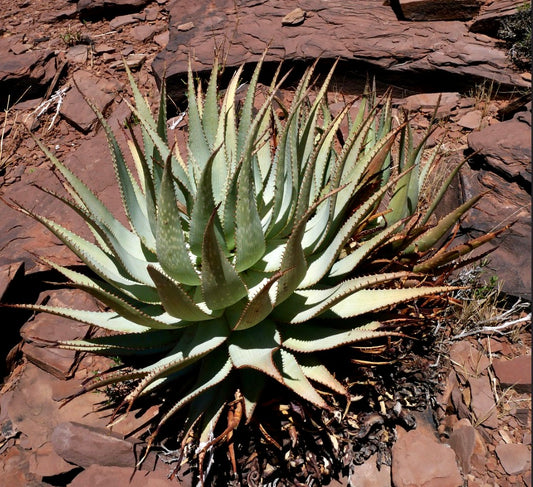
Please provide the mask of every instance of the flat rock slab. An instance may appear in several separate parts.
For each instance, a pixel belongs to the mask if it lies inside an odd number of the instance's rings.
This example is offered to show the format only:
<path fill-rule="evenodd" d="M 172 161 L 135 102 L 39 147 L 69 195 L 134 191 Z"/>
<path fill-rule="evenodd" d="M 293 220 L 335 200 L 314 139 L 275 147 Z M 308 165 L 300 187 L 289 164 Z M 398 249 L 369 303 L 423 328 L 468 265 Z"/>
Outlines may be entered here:
<path fill-rule="evenodd" d="M 89 326 L 69 319 L 45 313 L 38 313 L 33 320 L 26 322 L 21 329 L 21 335 L 26 341 L 22 349 L 28 360 L 49 373 L 60 379 L 67 379 L 73 375 L 78 354 L 71 350 L 64 350 L 49 346 L 45 347 L 39 344 L 39 340 L 46 340 L 46 342 L 53 342 L 57 340 L 71 340 L 84 338 L 88 334 Z M 62 289 L 50 292 L 50 298 L 46 305 L 61 307 L 97 311 L 98 308 L 93 298 L 79 290 Z"/>
<path fill-rule="evenodd" d="M 113 80 L 95 76 L 87 71 L 81 70 L 73 73 L 73 85 L 67 94 L 61 107 L 60 113 L 70 123 L 82 132 L 87 133 L 94 127 L 97 122 L 97 117 L 86 101 L 87 98 L 100 112 L 104 113 L 112 103 L 121 87 L 120 83 Z M 87 46 L 81 46 L 86 49 Z"/>
<path fill-rule="evenodd" d="M 377 467 L 377 454 L 374 454 L 361 465 L 355 465 L 352 470 L 350 476 L 349 485 L 353 485 L 359 487 L 391 487 L 391 467 L 382 464 L 380 468 Z"/>
<path fill-rule="evenodd" d="M 102 17 L 117 16 L 115 15 L 134 12 L 139 10 L 150 2 L 152 0 L 79 0 L 77 4 L 78 11 L 81 17 L 92 20 Z"/>
<path fill-rule="evenodd" d="M 479 0 L 442 0 L 438 1 L 432 0 L 398 0 L 399 6 L 404 19 L 418 21 L 441 20 L 467 20 L 471 19 L 479 12 L 482 2 Z"/>
<path fill-rule="evenodd" d="M 471 377 L 477 377 L 485 371 L 490 364 L 488 357 L 469 341 L 465 340 L 455 342 L 450 349 L 450 359 L 455 370 L 463 379 L 467 380 Z"/>
<path fill-rule="evenodd" d="M 38 477 L 46 477 L 58 475 L 68 472 L 76 468 L 76 466 L 67 462 L 56 453 L 51 442 L 47 442 L 32 453 L 29 459 L 29 472 Z"/>
<path fill-rule="evenodd" d="M 501 444 L 496 447 L 496 453 L 503 467 L 508 474 L 513 475 L 520 473 L 530 468 L 531 464 L 531 452 L 527 445 L 521 444 Z"/>
<path fill-rule="evenodd" d="M 531 120 L 531 110 L 520 112 L 511 120 L 495 124 L 469 135 L 468 143 L 472 151 L 480 151 L 475 157 L 471 167 L 463 167 L 461 174 L 463 193 L 465 199 L 481 193 L 487 193 L 476 206 L 466 215 L 463 225 L 473 237 L 481 235 L 515 222 L 511 229 L 489 244 L 486 248 L 495 248 L 494 252 L 490 254 L 487 275 L 496 275 L 502 286 L 502 290 L 508 294 L 530 298 L 531 286 Z"/>
<path fill-rule="evenodd" d="M 426 431 L 416 429 L 401 434 L 392 449 L 392 478 L 394 487 L 459 487 L 463 485 L 463 481 L 456 463 L 454 451 L 449 446 L 440 443 Z"/>
<path fill-rule="evenodd" d="M 526 355 L 509 360 L 501 359 L 494 359 L 492 364 L 496 375 L 502 387 L 507 387 L 512 386 L 520 392 L 531 392 L 531 355 Z"/>
<path fill-rule="evenodd" d="M 391 80 L 394 75 L 400 75 L 421 87 L 425 76 L 431 77 L 431 86 L 441 84 L 444 91 L 450 91 L 460 80 L 471 87 L 475 80 L 490 79 L 504 85 L 525 86 L 526 82 L 516 73 L 511 70 L 504 51 L 496 48 L 493 40 L 484 37 L 480 39 L 469 32 L 465 23 L 457 21 L 415 22 L 398 21 L 392 9 L 375 0 L 363 0 L 355 2 L 310 0 L 301 6 L 297 0 L 262 0 L 250 2 L 229 0 L 218 0 L 214 2 L 190 2 L 186 0 L 170 0 L 167 5 L 170 12 L 170 38 L 166 50 L 159 54 L 152 65 L 160 80 L 166 71 L 170 90 L 182 91 L 184 87 L 177 84 L 187 71 L 188 61 L 191 55 L 193 71 L 208 71 L 213 64 L 213 52 L 220 52 L 226 67 L 257 62 L 268 46 L 266 62 L 283 60 L 302 61 L 338 59 L 347 63 L 342 69 L 363 69 L 363 77 L 367 70 L 379 70 Z M 305 9 L 305 20 L 298 25 L 283 25 L 283 19 L 298 7 Z M 187 30 L 178 28 L 191 22 L 195 26 Z"/>
<path fill-rule="evenodd" d="M 468 144 L 471 149 L 478 152 L 478 157 L 482 157 L 485 163 L 490 169 L 508 179 L 524 186 L 531 185 L 531 111 L 520 112 L 511 120 L 491 125 L 480 131 L 472 132 L 468 137 Z"/>
<path fill-rule="evenodd" d="M 469 382 L 471 393 L 471 408 L 476 418 L 477 423 L 489 428 L 498 428 L 497 407 L 492 390 L 489 377 L 486 374 L 479 377 L 470 377 Z"/>
<path fill-rule="evenodd" d="M 94 407 L 103 397 L 99 394 L 87 394 L 77 397 L 60 409 L 58 403 L 51 400 L 54 386 L 59 380 L 30 363 L 26 365 L 15 387 L 14 392 L 8 399 L 4 407 L 7 418 L 3 421 L 11 421 L 15 428 L 27 436 L 25 447 L 34 451 L 38 451 L 40 447 L 49 441 L 53 430 L 58 424 L 69 421 L 80 422 L 88 422 L 96 426 L 105 427 L 108 421 L 107 413 L 92 413 Z"/>
<path fill-rule="evenodd" d="M 74 479 L 69 485 L 69 487 L 101 487 L 118 486 L 139 487 L 179 487 L 185 484 L 175 480 L 169 480 L 166 474 L 159 472 L 153 472 L 135 471 L 133 468 L 92 465 L 77 476 Z"/>
<path fill-rule="evenodd" d="M 43 94 L 49 82 L 53 79 L 56 70 L 55 59 L 53 51 L 44 49 L 28 50 L 19 50 L 17 46 L 22 43 L 22 36 L 17 35 L 0 38 L 0 51 L 2 55 L 0 59 L 0 109 L 4 109 L 7 105 L 9 99 L 11 105 L 24 94 L 26 98 L 34 98 Z"/>
<path fill-rule="evenodd" d="M 139 442 L 128 439 L 124 439 L 119 435 L 112 433 L 106 428 L 99 428 L 73 422 L 66 422 L 58 425 L 54 430 L 51 436 L 51 441 L 56 453 L 66 461 L 73 464 L 86 468 L 94 464 L 104 466 L 135 467 L 140 452 L 135 452 L 135 445 Z"/>
<path fill-rule="evenodd" d="M 499 1 L 487 2 L 481 7 L 479 15 L 470 23 L 469 28 L 470 32 L 476 32 L 495 37 L 501 25 L 502 20 L 517 13 L 519 7 L 523 6 L 525 2 L 522 0 L 497 0 Z"/>

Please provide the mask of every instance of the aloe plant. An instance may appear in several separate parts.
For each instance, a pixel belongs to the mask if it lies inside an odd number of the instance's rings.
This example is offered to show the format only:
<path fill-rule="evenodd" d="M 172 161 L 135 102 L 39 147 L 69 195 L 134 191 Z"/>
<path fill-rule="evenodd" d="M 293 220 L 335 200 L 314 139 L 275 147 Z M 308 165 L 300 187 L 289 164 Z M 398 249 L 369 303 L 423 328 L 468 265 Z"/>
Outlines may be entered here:
<path fill-rule="evenodd" d="M 155 116 L 128 71 L 134 98 L 131 110 L 139 122 L 142 142 L 131 128 L 128 145 L 135 165 L 128 165 L 115 135 L 100 112 L 93 107 L 106 133 L 118 186 L 129 225 L 123 225 L 80 179 L 38 141 L 55 168 L 63 175 L 69 198 L 54 194 L 83 218 L 95 237 L 90 242 L 56 222 L 22 208 L 64 242 L 93 272 L 87 275 L 48 261 L 77 287 L 98 298 L 109 310 L 100 312 L 34 305 L 26 307 L 80 321 L 107 331 L 99 337 L 55 343 L 59 348 L 113 355 L 143 355 L 156 357 L 150 365 L 104 375 L 86 385 L 84 391 L 135 378 L 135 386 L 123 400 L 128 409 L 140 397 L 178 380 L 183 396 L 160 417 L 159 427 L 180 409 L 187 407 L 185 431 L 197 424 L 199 441 L 205 443 L 224 407 L 238 394 L 242 398 L 246 420 L 252 418 L 262 390 L 272 379 L 318 407 L 329 408 L 321 386 L 344 396 L 349 393 L 321 359 L 322 351 L 401 332 L 382 328 L 378 312 L 419 298 L 449 292 L 450 287 L 434 284 L 431 278 L 472 247 L 451 250 L 434 247 L 477 200 L 477 196 L 437 222 L 433 214 L 443 192 L 422 209 L 421 191 L 439 155 L 436 150 L 423 160 L 425 139 L 415 147 L 408 124 L 394 126 L 390 98 L 379 100 L 371 93 L 364 96 L 353 120 L 347 107 L 334 117 L 329 110 L 326 96 L 333 68 L 319 89 L 312 88 L 313 67 L 306 71 L 295 90 L 291 105 L 285 108 L 274 96 L 282 81 L 278 69 L 264 103 L 254 109 L 261 61 L 253 73 L 241 108 L 237 107 L 236 94 L 241 78 L 242 66 L 234 75 L 224 93 L 218 91 L 216 62 L 204 93 L 188 69 L 188 142 L 185 147 L 170 147 L 167 134 L 164 85 L 158 110 Z M 345 135 L 341 143 L 337 134 L 343 128 Z"/>

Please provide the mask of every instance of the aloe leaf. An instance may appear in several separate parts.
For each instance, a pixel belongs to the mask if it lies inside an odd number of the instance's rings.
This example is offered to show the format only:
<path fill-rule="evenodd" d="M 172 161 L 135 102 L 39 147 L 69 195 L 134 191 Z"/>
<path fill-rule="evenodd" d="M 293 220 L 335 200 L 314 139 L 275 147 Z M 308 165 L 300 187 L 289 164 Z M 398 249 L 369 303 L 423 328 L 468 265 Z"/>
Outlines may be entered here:
<path fill-rule="evenodd" d="M 111 156 L 125 211 L 134 230 L 146 246 L 150 249 L 155 249 L 155 240 L 151 230 L 148 218 L 145 198 L 137 183 L 133 177 L 126 163 L 124 156 L 113 131 L 97 107 L 87 100 L 86 100 L 98 119 L 105 131 L 110 150 Z"/>
<path fill-rule="evenodd" d="M 212 68 L 205 99 L 202 114 L 202 124 L 205 136 L 207 140 L 209 147 L 213 148 L 217 131 L 219 120 L 218 108 L 217 91 L 218 63 L 218 59 L 216 56 Z"/>
<path fill-rule="evenodd" d="M 298 362 L 304 374 L 307 378 L 325 386 L 338 393 L 346 396 L 348 392 L 344 386 L 338 381 L 318 358 L 312 355 L 302 355 L 298 357 Z"/>
<path fill-rule="evenodd" d="M 261 272 L 275 272 L 280 268 L 286 244 L 285 239 L 274 239 L 270 240 L 267 240 L 265 252 L 261 260 L 256 263 L 251 269 Z"/>
<path fill-rule="evenodd" d="M 127 287 L 131 285 L 137 285 L 140 284 L 123 275 L 122 270 L 117 266 L 116 261 L 100 248 L 94 244 L 84 239 L 53 221 L 24 209 L 20 208 L 21 211 L 43 224 L 47 228 L 58 238 L 93 271 L 103 279 L 119 287 Z M 142 288 L 146 289 L 144 281 Z M 151 282 L 146 285 L 150 286 Z"/>
<path fill-rule="evenodd" d="M 144 154 L 134 134 L 130 127 L 130 134 L 132 138 L 128 142 L 128 146 L 137 168 L 137 169 L 143 190 L 146 196 L 146 210 L 152 234 L 156 235 L 156 215 L 157 211 L 156 204 L 156 187 L 153 176 L 153 170 L 148 163 Z M 157 186 L 159 188 L 159 181 Z"/>
<path fill-rule="evenodd" d="M 254 296 L 253 296 L 245 307 L 237 323 L 234 328 L 235 331 L 247 329 L 260 323 L 262 320 L 266 319 L 273 309 L 273 304 L 269 292 L 274 283 L 284 274 L 282 272 L 278 272 L 270 278 Z"/>
<path fill-rule="evenodd" d="M 113 232 L 123 245 L 131 249 L 136 249 L 140 254 L 141 246 L 138 237 L 124 227 L 113 215 L 108 209 L 84 183 L 76 176 L 49 151 L 38 139 L 33 138 L 39 147 L 67 181 L 66 189 L 74 196 L 78 197 L 86 208 L 89 214 L 94 215 L 95 220 L 99 221 Z"/>
<path fill-rule="evenodd" d="M 388 189 L 396 182 L 393 180 L 384 185 L 366 200 L 344 223 L 340 229 L 328 243 L 328 247 L 318 254 L 318 257 L 310 260 L 306 274 L 298 287 L 305 288 L 314 285 L 328 273 L 332 267 L 341 251 L 350 239 L 354 232 L 371 210 L 377 206 Z M 342 192 L 342 187 L 338 192 Z"/>
<path fill-rule="evenodd" d="M 378 337 L 394 335 L 394 332 L 380 331 L 381 323 L 367 319 L 360 319 L 355 322 L 350 322 L 350 328 L 335 328 L 328 326 L 313 324 L 307 324 L 304 326 L 298 326 L 286 325 L 281 327 L 282 343 L 283 347 L 294 352 L 306 354 L 333 349 L 356 342 Z"/>
<path fill-rule="evenodd" d="M 104 225 L 93 219 L 92 215 L 82 208 L 71 202 L 47 190 L 43 190 L 49 194 L 59 199 L 68 206 L 78 213 L 86 222 L 93 233 L 97 238 L 103 252 L 110 257 L 121 274 L 125 274 L 132 279 L 149 287 L 153 287 L 145 268 L 147 261 L 154 260 L 154 256 L 148 251 L 141 249 L 130 248 L 125 248 L 115 234 Z M 81 246 L 86 253 L 92 249 L 93 257 L 95 252 L 98 253 L 97 248 L 80 237 L 56 224 L 55 230 L 48 226 L 54 233 L 66 243 L 65 237 L 78 242 L 78 246 Z M 50 220 L 48 224 L 54 224 Z M 63 237 L 59 236 L 63 233 Z"/>
<path fill-rule="evenodd" d="M 346 297 L 341 301 L 333 306 L 321 315 L 326 319 L 331 317 L 340 318 L 348 318 L 379 310 L 391 306 L 396 305 L 422 297 L 451 292 L 457 288 L 449 286 L 436 286 L 434 287 L 427 287 L 392 289 L 364 289 L 356 292 Z"/>
<path fill-rule="evenodd" d="M 266 51 L 265 51 L 258 62 L 255 68 L 249 84 L 239 120 L 237 143 L 237 158 L 240 159 L 243 154 L 247 136 L 250 131 L 252 122 L 252 115 L 256 89 L 260 71 L 266 55 Z"/>
<path fill-rule="evenodd" d="M 315 99 L 307 115 L 305 125 L 304 125 L 300 135 L 300 140 L 297 149 L 297 154 L 298 160 L 307 161 L 313 149 L 315 133 L 315 129 L 317 124 L 318 110 L 325 96 L 335 69 L 338 63 L 337 59 L 333 65 L 328 74 L 315 98 Z M 304 77 L 307 77 L 307 82 L 302 84 L 302 90 L 299 95 L 302 96 L 304 91 L 307 89 L 307 84 L 313 71 L 312 67 Z"/>
<path fill-rule="evenodd" d="M 472 198 L 457 208 L 441 219 L 436 225 L 425 232 L 421 235 L 408 247 L 403 252 L 404 255 L 416 252 L 424 252 L 428 250 L 438 242 L 449 230 L 452 226 L 458 222 L 462 215 L 478 202 L 483 197 L 483 193 Z"/>
<path fill-rule="evenodd" d="M 318 393 L 306 377 L 293 354 L 283 349 L 279 349 L 275 355 L 276 363 L 281 372 L 283 379 L 283 383 L 297 394 L 320 408 L 328 409 L 330 408 L 323 398 Z"/>
<path fill-rule="evenodd" d="M 116 335 L 110 335 L 81 340 L 68 340 L 60 342 L 60 348 L 89 352 L 93 352 L 104 353 L 108 355 L 133 355 L 161 353 L 171 348 L 174 344 L 178 335 L 176 331 L 168 330 L 153 331 L 142 333 L 123 333 Z"/>
<path fill-rule="evenodd" d="M 180 322 L 166 312 L 160 305 L 146 305 L 139 302 L 131 302 L 114 288 L 110 288 L 103 283 L 99 283 L 88 277 L 64 267 L 49 262 L 47 263 L 71 280 L 74 286 L 85 291 L 95 297 L 118 314 L 131 322 L 144 326 L 152 328 L 164 328 L 170 325 L 176 326 Z M 184 322 L 181 326 L 188 326 Z"/>
<path fill-rule="evenodd" d="M 196 285 L 200 284 L 200 279 L 189 254 L 182 228 L 180 212 L 176 204 L 173 178 L 171 172 L 171 167 L 170 158 L 168 158 L 165 165 L 158 201 L 156 236 L 156 248 L 158 259 L 162 267 L 169 276 L 182 283 L 188 285 Z"/>
<path fill-rule="evenodd" d="M 327 277 L 341 277 L 350 273 L 362 262 L 377 248 L 388 240 L 396 231 L 403 224 L 402 220 L 384 229 L 379 231 L 375 236 L 359 245 L 358 247 L 345 257 L 341 258 L 333 264 Z"/>
<path fill-rule="evenodd" d="M 332 183 L 334 187 L 338 186 L 343 181 L 349 180 L 358 183 L 362 175 L 366 169 L 360 162 L 359 158 L 364 148 L 364 141 L 373 121 L 373 116 L 377 107 L 373 107 L 365 119 L 365 109 L 366 103 L 363 99 L 357 118 L 358 122 L 353 125 L 346 141 L 341 151 L 341 153 L 333 170 L 332 179 Z"/>
<path fill-rule="evenodd" d="M 216 210 L 214 210 L 210 218 L 204 235 L 202 249 L 202 259 L 201 282 L 202 292 L 205 302 L 210 309 L 214 310 L 226 308 L 234 304 L 247 295 L 247 290 L 234 267 L 226 258 L 217 240 L 214 227 L 214 222 Z"/>
<path fill-rule="evenodd" d="M 262 229 L 261 220 L 258 213 L 253 181 L 252 180 L 251 161 L 249 160 L 244 162 L 241 167 L 238 181 L 235 223 L 236 256 L 235 267 L 239 273 L 251 267 L 263 256 L 265 249 L 265 240 Z"/>
<path fill-rule="evenodd" d="M 148 122 L 142 118 L 140 116 L 136 108 L 128 104 L 129 107 L 136 116 L 139 117 L 139 122 L 146 133 L 146 135 L 153 144 L 159 155 L 158 159 L 165 162 L 169 156 L 172 158 L 172 168 L 176 178 L 181 182 L 180 189 L 185 188 L 187 193 L 177 195 L 180 202 L 186 204 L 187 200 L 192 190 L 192 185 L 190 179 L 183 166 L 176 159 L 168 145 L 159 136 L 156 129 Z M 160 179 L 155 176 L 163 171 L 162 170 L 159 164 L 153 164 L 152 172 L 154 177 L 154 181 L 156 192 L 158 188 L 155 183 Z"/>
<path fill-rule="evenodd" d="M 321 164 L 325 164 L 325 160 L 329 155 L 333 143 L 333 139 L 341 123 L 345 117 L 349 107 L 344 107 L 334 120 L 330 123 L 320 139 L 313 152 L 309 161 L 305 160 L 306 164 L 304 175 L 300 184 L 298 200 L 294 218 L 297 222 L 302 217 L 314 198 L 311 198 L 311 191 L 313 179 L 317 171 L 320 171 L 320 168 L 316 169 Z"/>
<path fill-rule="evenodd" d="M 131 275 L 135 274 L 137 267 L 134 263 L 132 269 L 124 268 L 124 263 L 137 261 L 152 260 L 156 258 L 148 249 L 144 248 L 139 239 L 134 236 L 135 240 L 127 240 L 120 242 L 116 234 L 102 222 L 98 220 L 90 213 L 79 199 L 74 197 L 75 201 L 72 201 L 48 189 L 36 186 L 40 190 L 59 200 L 64 204 L 76 212 L 85 222 L 97 240 L 97 244 L 107 253 L 114 254 L 118 261 L 123 265 L 123 269 Z"/>
<path fill-rule="evenodd" d="M 161 85 L 160 92 L 160 96 L 158 108 L 157 127 L 157 132 L 160 138 L 168 145 L 167 122 L 167 102 L 166 83 L 164 77 Z"/>
<path fill-rule="evenodd" d="M 464 164 L 466 163 L 468 159 L 465 159 L 460 163 L 453 169 L 445 180 L 440 186 L 439 190 L 434 198 L 432 199 L 430 204 L 420 222 L 421 226 L 426 224 L 445 194 L 451 183 Z M 430 165 L 429 161 L 427 164 Z"/>
<path fill-rule="evenodd" d="M 459 245 L 447 251 L 442 251 L 418 264 L 413 267 L 414 272 L 421 273 L 428 273 L 459 258 L 460 257 L 471 252 L 482 245 L 490 241 L 511 227 L 509 225 L 497 231 L 486 234 Z"/>
<path fill-rule="evenodd" d="M 152 266 L 148 266 L 148 271 L 155 283 L 164 308 L 170 315 L 185 321 L 194 322 L 209 320 L 213 318 L 213 314 L 201 309 L 183 289 L 180 284 L 164 274 Z"/>
<path fill-rule="evenodd" d="M 359 160 L 356 167 L 356 171 L 351 173 L 351 185 L 359 185 L 370 179 L 382 169 L 384 162 L 392 147 L 395 139 L 401 128 L 400 127 L 389 133 L 376 142 L 374 146 Z M 332 212 L 332 220 L 336 220 L 340 216 L 344 215 L 351 198 L 350 192 L 343 192 L 338 194 L 335 207 Z M 407 176 L 404 173 L 403 177 Z"/>
<path fill-rule="evenodd" d="M 221 214 L 224 215 L 224 196 L 229 180 L 230 176 L 235 169 L 237 162 L 237 139 L 235 97 L 238 84 L 243 67 L 241 66 L 232 77 L 225 94 L 220 111 L 216 137 L 214 142 L 213 147 L 222 147 L 214 159 L 212 184 L 215 201 L 221 201 Z"/>
<path fill-rule="evenodd" d="M 165 415 L 160 422 L 159 426 L 165 422 L 185 405 L 197 398 L 226 379 L 232 368 L 232 363 L 224 351 L 215 350 L 206 357 L 201 363 L 197 381 L 190 391 L 183 396 Z"/>
<path fill-rule="evenodd" d="M 114 332 L 131 333 L 142 333 L 150 329 L 145 326 L 139 325 L 121 316 L 115 312 L 102 312 L 41 305 L 31 305 L 10 305 L 10 307 L 35 311 L 36 312 L 42 312 L 74 320 L 86 324 L 95 326 L 102 329 Z M 170 329 L 174 327 L 162 324 L 160 329 Z"/>
<path fill-rule="evenodd" d="M 232 333 L 229 340 L 228 348 L 229 354 L 233 364 L 237 369 L 246 368 L 257 370 L 283 383 L 281 375 L 274 363 L 273 358 L 274 351 L 278 349 L 280 345 L 279 333 L 274 322 L 265 319 L 259 327 L 255 327 L 253 331 L 247 330 Z"/>
<path fill-rule="evenodd" d="M 321 203 L 337 191 L 334 191 L 320 199 L 311 206 L 299 222 L 296 223 L 284 249 L 280 270 L 283 274 L 280 278 L 277 285 L 275 305 L 277 306 L 291 296 L 294 291 L 299 285 L 306 275 L 307 267 L 304 251 L 302 245 L 302 241 L 304 234 L 307 221 Z"/>
<path fill-rule="evenodd" d="M 223 229 L 227 249 L 230 251 L 234 249 L 236 244 L 235 239 L 235 223 L 237 200 L 237 183 L 241 165 L 238 164 L 233 174 L 228 177 L 224 202 Z"/>
<path fill-rule="evenodd" d="M 294 170 L 293 163 L 295 155 L 297 140 L 293 140 L 297 134 L 297 126 L 296 128 L 298 108 L 304 102 L 305 97 L 292 102 L 291 111 L 288 115 L 286 123 L 279 136 L 280 140 L 277 148 L 274 160 L 275 168 L 274 178 L 276 191 L 274 193 L 273 210 L 273 215 L 271 223 L 266 233 L 267 238 L 273 238 L 282 232 L 291 222 L 291 214 L 295 211 L 296 207 L 299 181 L 298 180 L 299 172 Z"/>
<path fill-rule="evenodd" d="M 322 242 L 328 238 L 331 222 L 330 218 L 331 204 L 331 198 L 329 198 L 319 205 L 315 214 L 315 215 L 311 217 L 305 229 L 305 233 L 302 242 L 302 246 L 306 255 L 311 255 L 317 250 Z"/>
<path fill-rule="evenodd" d="M 216 393 L 213 398 L 209 403 L 208 407 L 204 409 L 200 419 L 201 423 L 201 427 L 199 428 L 198 441 L 199 445 L 204 445 L 214 438 L 214 434 L 215 428 L 227 404 L 228 400 L 232 399 L 229 390 L 228 391 L 229 385 L 227 381 L 222 381 L 217 387 Z"/>
<path fill-rule="evenodd" d="M 160 105 L 158 121 L 156 122 L 153 116 L 149 105 L 147 101 L 140 91 L 134 79 L 130 69 L 125 65 L 126 70 L 133 95 L 138 118 L 143 120 L 147 124 L 157 131 L 162 139 L 167 143 L 166 128 L 166 96 L 165 83 L 163 83 L 161 88 Z M 158 192 L 160 177 L 160 172 L 157 162 L 161 162 L 161 157 L 145 128 L 141 127 L 145 157 L 147 165 L 150 169 L 149 173 L 153 176 L 154 189 Z M 161 129 L 164 116 L 164 130 Z"/>
<path fill-rule="evenodd" d="M 156 122 L 153 117 L 152 112 L 148 103 L 145 98 L 140 91 L 137 85 L 129 68 L 125 62 L 124 64 L 125 68 L 133 94 L 136 107 L 140 116 L 149 123 L 156 129 Z M 162 98 L 163 104 L 160 103 L 160 108 L 166 103 L 166 99 Z"/>
<path fill-rule="evenodd" d="M 193 78 L 190 61 L 189 59 L 188 80 L 187 86 L 188 86 L 187 98 L 188 102 L 188 111 L 189 139 L 188 144 L 195 162 L 198 166 L 199 169 L 203 169 L 210 155 L 210 151 L 209 144 L 204 131 L 198 103 L 194 89 L 195 84 Z"/>
<path fill-rule="evenodd" d="M 131 403 L 150 384 L 156 380 L 170 375 L 197 361 L 211 352 L 221 345 L 227 340 L 228 332 L 227 325 L 221 320 L 211 320 L 208 325 L 202 324 L 192 327 L 187 328 L 187 333 L 184 333 L 179 341 L 176 345 L 165 357 L 141 370 L 147 374 L 145 377 L 127 397 L 125 401 Z"/>
<path fill-rule="evenodd" d="M 297 323 L 301 323 L 309 320 L 323 313 L 328 309 L 334 307 L 337 303 L 341 302 L 351 295 L 359 292 L 363 289 L 410 276 L 410 274 L 405 272 L 394 272 L 358 277 L 343 282 L 333 287 L 322 289 L 298 290 L 280 306 L 276 308 L 274 315 L 284 322 Z"/>
<path fill-rule="evenodd" d="M 208 159 L 202 172 L 195 199 L 193 210 L 191 216 L 189 239 L 191 251 L 196 255 L 200 256 L 202 252 L 202 243 L 208 222 L 212 216 L 216 221 L 217 227 L 221 227 L 218 221 L 218 215 L 212 213 L 215 207 L 215 203 L 213 195 L 212 180 L 212 168 L 214 159 L 220 148 L 219 146 L 211 155 Z"/>

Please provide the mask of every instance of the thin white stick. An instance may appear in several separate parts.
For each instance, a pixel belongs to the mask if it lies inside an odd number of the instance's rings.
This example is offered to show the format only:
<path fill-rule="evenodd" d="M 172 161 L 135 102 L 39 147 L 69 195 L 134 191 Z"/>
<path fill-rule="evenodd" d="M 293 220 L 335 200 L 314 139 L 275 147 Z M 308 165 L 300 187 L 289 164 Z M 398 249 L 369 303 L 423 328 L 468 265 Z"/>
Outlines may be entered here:
<path fill-rule="evenodd" d="M 504 334 L 501 332 L 511 326 L 529 321 L 531 321 L 531 312 L 527 316 L 514 320 L 506 322 L 496 326 L 490 327 L 484 327 L 480 329 L 462 333 L 453 337 L 454 340 L 477 334 L 484 333 L 499 333 Z"/>

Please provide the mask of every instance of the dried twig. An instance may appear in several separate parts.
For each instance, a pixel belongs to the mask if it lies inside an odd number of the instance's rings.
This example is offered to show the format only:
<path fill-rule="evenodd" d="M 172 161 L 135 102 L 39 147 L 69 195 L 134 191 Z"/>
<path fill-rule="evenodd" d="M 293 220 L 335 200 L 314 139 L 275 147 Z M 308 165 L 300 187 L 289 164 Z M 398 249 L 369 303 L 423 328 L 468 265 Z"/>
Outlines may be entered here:
<path fill-rule="evenodd" d="M 503 330 L 507 330 L 508 328 L 517 324 L 529 322 L 531 321 L 531 312 L 527 316 L 517 319 L 505 322 L 496 326 L 487 326 L 480 329 L 473 330 L 464 332 L 457 335 L 451 338 L 455 340 L 474 335 L 487 333 L 490 334 L 492 333 L 505 334 Z M 493 319 L 489 321 L 496 321 Z"/>

